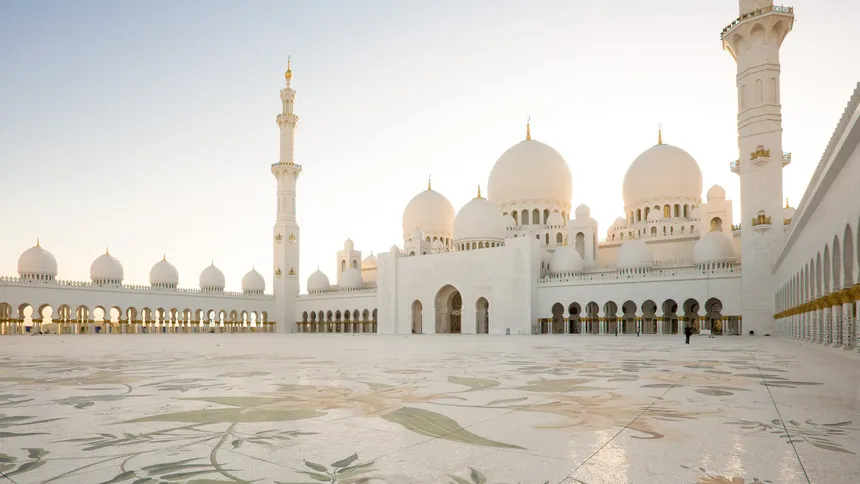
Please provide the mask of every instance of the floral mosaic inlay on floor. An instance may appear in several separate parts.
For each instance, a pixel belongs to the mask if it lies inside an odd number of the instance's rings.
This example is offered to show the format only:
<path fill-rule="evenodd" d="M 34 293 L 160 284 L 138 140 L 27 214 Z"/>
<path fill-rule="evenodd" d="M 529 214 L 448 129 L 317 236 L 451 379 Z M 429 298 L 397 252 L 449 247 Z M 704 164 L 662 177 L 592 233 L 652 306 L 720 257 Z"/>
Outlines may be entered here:
<path fill-rule="evenodd" d="M 4 338 L 0 343 L 0 471 L 13 483 L 321 483 L 576 483 L 595 484 L 654 483 L 727 484 L 814 482 L 832 484 L 857 482 L 860 471 L 860 399 L 857 382 L 858 356 L 773 338 L 697 338 L 687 347 L 681 337 L 475 336 L 382 336 L 249 334 L 166 337 L 162 335 Z"/>

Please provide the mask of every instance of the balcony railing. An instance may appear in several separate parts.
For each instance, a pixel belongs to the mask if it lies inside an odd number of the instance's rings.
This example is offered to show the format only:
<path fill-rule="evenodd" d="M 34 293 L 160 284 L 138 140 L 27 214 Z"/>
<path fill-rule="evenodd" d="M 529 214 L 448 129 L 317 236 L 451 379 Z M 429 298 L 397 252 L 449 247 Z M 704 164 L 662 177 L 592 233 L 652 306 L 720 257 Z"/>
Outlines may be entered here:
<path fill-rule="evenodd" d="M 767 225 L 772 225 L 772 217 L 770 216 L 759 216 L 757 217 L 752 219 L 752 225 L 754 226 Z"/>
<path fill-rule="evenodd" d="M 766 7 L 743 14 L 727 26 L 721 31 L 720 37 L 722 38 L 736 26 L 745 20 L 772 12 L 783 13 L 793 13 L 793 7 L 779 6 L 772 6 Z"/>

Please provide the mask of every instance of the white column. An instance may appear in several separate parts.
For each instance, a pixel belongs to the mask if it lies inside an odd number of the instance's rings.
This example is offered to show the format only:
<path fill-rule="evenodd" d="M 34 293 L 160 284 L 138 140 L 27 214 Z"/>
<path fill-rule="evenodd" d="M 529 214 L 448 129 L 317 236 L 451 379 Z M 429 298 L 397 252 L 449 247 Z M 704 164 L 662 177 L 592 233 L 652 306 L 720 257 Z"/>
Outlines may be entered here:
<path fill-rule="evenodd" d="M 832 306 L 830 307 L 831 317 L 831 346 L 835 347 L 839 347 L 841 344 L 842 335 L 841 330 L 841 299 L 838 293 L 832 294 L 830 299 Z"/>
<path fill-rule="evenodd" d="M 846 350 L 853 349 L 854 344 L 854 340 L 852 337 L 855 331 L 853 318 L 853 302 L 850 293 L 843 292 L 842 303 L 842 348 Z"/>

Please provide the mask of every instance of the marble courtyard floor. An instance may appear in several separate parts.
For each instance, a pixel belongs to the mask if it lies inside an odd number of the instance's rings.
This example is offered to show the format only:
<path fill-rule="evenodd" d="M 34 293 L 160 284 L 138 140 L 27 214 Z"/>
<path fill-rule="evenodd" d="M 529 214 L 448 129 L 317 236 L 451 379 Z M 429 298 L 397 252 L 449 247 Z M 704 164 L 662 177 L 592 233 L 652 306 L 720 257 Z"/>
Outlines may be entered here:
<path fill-rule="evenodd" d="M 322 483 L 427 483 L 748 484 L 754 482 L 844 484 L 860 482 L 860 354 L 775 338 L 694 338 L 692 346 L 683 345 L 683 336 L 430 336 L 209 334 L 205 335 L 113 335 L 0 337 L 0 471 L 13 483 Z"/>

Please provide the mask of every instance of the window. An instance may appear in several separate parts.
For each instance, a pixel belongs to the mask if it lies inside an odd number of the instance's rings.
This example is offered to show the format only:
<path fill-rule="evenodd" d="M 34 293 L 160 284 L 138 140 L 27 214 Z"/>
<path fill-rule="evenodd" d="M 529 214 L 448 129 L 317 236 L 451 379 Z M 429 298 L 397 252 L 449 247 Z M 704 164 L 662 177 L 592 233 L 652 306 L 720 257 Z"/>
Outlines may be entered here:
<path fill-rule="evenodd" d="M 561 232 L 558 232 L 556 236 L 556 243 L 558 244 L 562 244 L 563 242 L 563 236 Z M 614 235 L 613 236 L 614 238 Z"/>
<path fill-rule="evenodd" d="M 523 210 L 521 219 L 522 221 L 522 225 L 528 225 L 529 223 L 529 211 L 527 210 Z"/>

